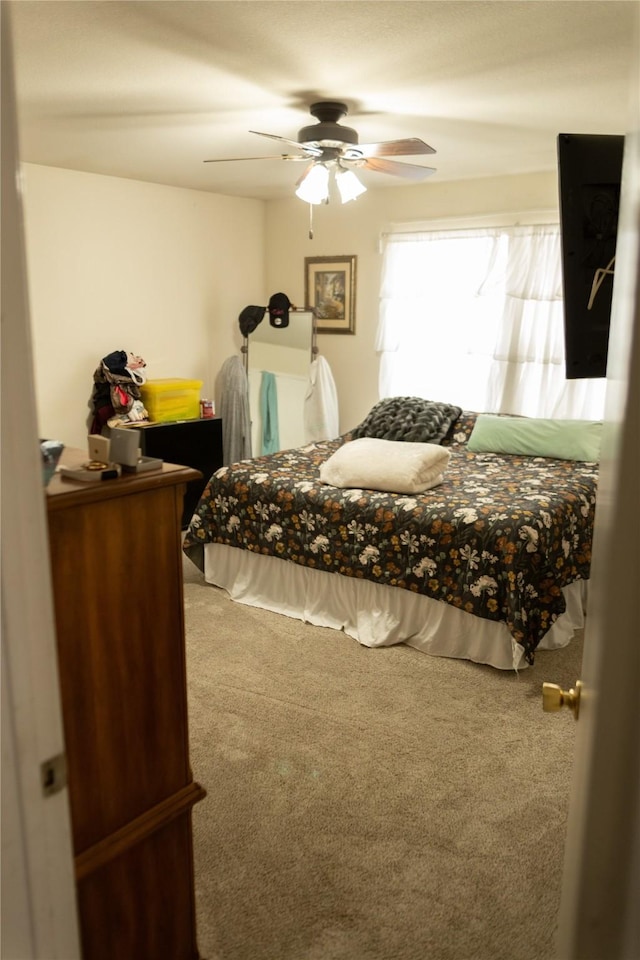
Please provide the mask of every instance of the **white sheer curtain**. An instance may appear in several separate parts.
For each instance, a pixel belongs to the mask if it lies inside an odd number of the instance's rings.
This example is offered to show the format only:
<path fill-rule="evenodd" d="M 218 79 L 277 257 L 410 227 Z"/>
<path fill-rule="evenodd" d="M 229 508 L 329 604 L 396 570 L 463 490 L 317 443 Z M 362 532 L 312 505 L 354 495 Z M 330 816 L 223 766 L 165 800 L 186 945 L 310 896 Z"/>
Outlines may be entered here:
<path fill-rule="evenodd" d="M 560 241 L 558 225 L 537 226 L 391 235 L 386 242 L 383 264 L 377 349 L 380 355 L 380 396 L 415 395 L 457 404 L 465 409 L 559 418 L 601 419 L 603 414 L 605 380 L 565 380 Z"/>

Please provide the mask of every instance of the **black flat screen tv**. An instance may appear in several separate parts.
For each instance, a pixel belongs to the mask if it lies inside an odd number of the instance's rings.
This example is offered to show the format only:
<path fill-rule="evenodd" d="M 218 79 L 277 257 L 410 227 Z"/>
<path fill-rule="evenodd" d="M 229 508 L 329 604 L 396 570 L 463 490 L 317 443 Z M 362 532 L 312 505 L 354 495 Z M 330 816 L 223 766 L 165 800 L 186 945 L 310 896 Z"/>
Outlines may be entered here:
<path fill-rule="evenodd" d="M 557 140 L 564 310 L 564 330 L 566 377 L 572 379 L 606 376 L 607 356 L 620 196 L 624 137 L 615 135 L 570 134 L 560 133 Z"/>

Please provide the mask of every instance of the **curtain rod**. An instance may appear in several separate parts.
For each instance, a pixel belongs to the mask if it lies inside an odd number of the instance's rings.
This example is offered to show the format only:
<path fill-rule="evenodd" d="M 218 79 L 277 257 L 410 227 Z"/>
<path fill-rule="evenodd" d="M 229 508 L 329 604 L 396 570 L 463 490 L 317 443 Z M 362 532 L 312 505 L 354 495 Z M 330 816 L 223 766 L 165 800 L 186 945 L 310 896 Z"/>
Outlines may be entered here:
<path fill-rule="evenodd" d="M 435 218 L 431 220 L 403 221 L 396 224 L 392 223 L 380 235 L 381 239 L 405 233 L 426 232 L 440 230 L 473 229 L 479 226 L 498 228 L 504 226 L 534 225 L 559 222 L 559 213 L 557 209 L 548 208 L 528 211 L 509 211 L 496 214 L 486 214 L 471 216 L 449 217 Z"/>

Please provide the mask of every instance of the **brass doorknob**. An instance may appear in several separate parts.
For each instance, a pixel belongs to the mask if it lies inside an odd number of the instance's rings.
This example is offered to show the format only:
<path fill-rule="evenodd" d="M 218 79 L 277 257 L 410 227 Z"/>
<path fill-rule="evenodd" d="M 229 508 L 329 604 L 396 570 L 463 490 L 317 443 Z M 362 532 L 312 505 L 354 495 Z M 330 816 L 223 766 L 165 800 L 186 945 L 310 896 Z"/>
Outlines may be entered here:
<path fill-rule="evenodd" d="M 578 720 L 582 685 L 582 681 L 578 680 L 574 688 L 567 691 L 562 690 L 560 686 L 556 684 L 545 682 L 542 689 L 543 701 L 543 712 L 555 712 L 560 710 L 564 705 L 572 710 L 575 719 Z"/>

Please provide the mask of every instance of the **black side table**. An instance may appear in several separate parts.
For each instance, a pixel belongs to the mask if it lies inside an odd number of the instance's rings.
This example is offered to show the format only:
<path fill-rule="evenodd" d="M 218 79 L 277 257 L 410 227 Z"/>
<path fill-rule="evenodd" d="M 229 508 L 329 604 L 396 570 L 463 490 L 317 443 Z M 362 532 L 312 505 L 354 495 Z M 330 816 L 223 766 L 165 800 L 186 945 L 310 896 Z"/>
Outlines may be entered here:
<path fill-rule="evenodd" d="M 142 455 L 157 457 L 167 462 L 192 467 L 200 471 L 203 475 L 201 480 L 195 480 L 188 483 L 184 499 L 184 507 L 182 519 L 182 529 L 187 527 L 204 488 L 212 473 L 223 465 L 222 419 L 218 417 L 210 419 L 199 419 L 156 423 L 140 424 L 141 444 Z"/>

